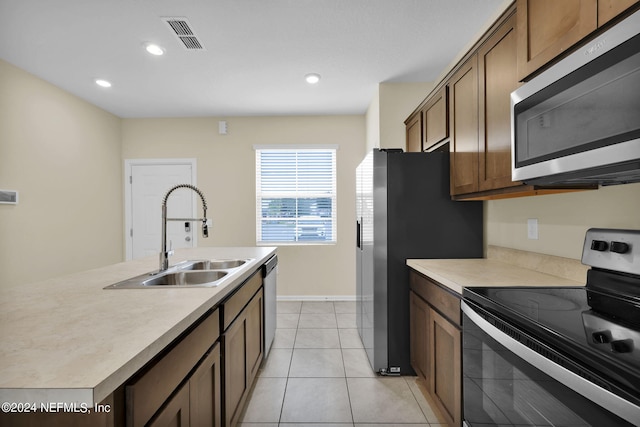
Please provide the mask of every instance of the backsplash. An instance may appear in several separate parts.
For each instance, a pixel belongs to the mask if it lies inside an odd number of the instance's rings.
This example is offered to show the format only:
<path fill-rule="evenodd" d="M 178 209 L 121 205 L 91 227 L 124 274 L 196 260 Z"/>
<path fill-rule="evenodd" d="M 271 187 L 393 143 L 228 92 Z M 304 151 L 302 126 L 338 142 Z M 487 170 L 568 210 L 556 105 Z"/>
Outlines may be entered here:
<path fill-rule="evenodd" d="M 548 274 L 583 283 L 586 283 L 586 273 L 589 267 L 574 259 L 555 256 L 490 245 L 487 248 L 487 258 Z"/>

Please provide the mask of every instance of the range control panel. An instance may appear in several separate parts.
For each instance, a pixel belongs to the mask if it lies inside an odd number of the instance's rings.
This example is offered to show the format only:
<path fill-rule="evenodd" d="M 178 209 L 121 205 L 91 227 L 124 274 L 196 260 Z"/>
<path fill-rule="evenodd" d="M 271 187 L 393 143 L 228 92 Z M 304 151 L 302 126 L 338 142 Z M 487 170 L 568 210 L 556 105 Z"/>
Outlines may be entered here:
<path fill-rule="evenodd" d="M 587 231 L 584 244 L 582 258 L 582 263 L 593 267 L 640 275 L 640 230 L 599 229 L 593 228 Z"/>

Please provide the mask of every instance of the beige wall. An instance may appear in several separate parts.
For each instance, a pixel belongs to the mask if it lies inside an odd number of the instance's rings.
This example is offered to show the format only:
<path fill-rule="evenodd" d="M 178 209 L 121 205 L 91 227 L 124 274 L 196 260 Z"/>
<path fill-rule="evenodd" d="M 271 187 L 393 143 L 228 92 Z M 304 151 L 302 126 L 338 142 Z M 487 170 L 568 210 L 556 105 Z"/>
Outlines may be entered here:
<path fill-rule="evenodd" d="M 431 81 L 427 83 L 382 83 L 379 85 L 380 141 L 380 148 L 399 148 L 406 149 L 406 134 L 404 121 L 426 97 L 428 93 L 432 90 L 434 85 Z"/>
<path fill-rule="evenodd" d="M 355 169 L 361 157 L 365 143 L 365 116 L 300 116 L 296 117 L 227 117 L 228 135 L 218 135 L 218 118 L 154 119 L 124 119 L 122 127 L 122 150 L 124 159 L 149 158 L 197 158 L 197 184 L 206 195 L 213 224 L 209 239 L 199 239 L 199 246 L 256 246 L 255 211 L 255 158 L 254 145 L 269 144 L 335 144 L 339 146 L 337 154 L 338 182 L 338 241 L 337 245 L 293 246 L 282 246 L 278 248 L 279 259 L 278 296 L 355 296 L 355 226 L 354 222 L 355 196 Z"/>
<path fill-rule="evenodd" d="M 399 148 L 406 149 L 406 137 L 404 121 L 426 97 L 433 87 L 433 83 L 380 83 L 377 92 L 372 100 L 366 113 L 366 149 L 363 155 L 375 148 Z"/>
<path fill-rule="evenodd" d="M 5 62 L 0 59 L 0 188 L 19 191 L 19 205 L 0 205 L 0 286 L 16 285 L 121 261 L 123 251 L 122 228 L 122 196 L 120 138 L 120 119 L 57 88 Z"/>
<path fill-rule="evenodd" d="M 603 187 L 598 190 L 581 192 L 492 201 L 486 202 L 486 231 L 485 242 L 488 244 L 571 258 L 580 259 L 586 230 L 591 227 L 640 229 L 640 183 L 607 187 Z M 537 218 L 539 225 L 539 240 L 529 240 L 527 236 L 527 222 L 528 218 Z"/>

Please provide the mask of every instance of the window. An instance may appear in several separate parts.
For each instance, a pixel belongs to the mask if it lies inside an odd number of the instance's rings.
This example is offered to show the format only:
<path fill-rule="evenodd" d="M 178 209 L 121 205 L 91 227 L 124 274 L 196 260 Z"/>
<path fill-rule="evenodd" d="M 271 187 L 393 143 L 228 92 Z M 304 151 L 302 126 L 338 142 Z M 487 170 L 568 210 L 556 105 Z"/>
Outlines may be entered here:
<path fill-rule="evenodd" d="M 336 243 L 337 234 L 336 229 L 336 148 L 304 148 L 296 147 L 268 148 L 256 147 L 256 175 L 257 243 L 274 244 L 319 244 Z"/>

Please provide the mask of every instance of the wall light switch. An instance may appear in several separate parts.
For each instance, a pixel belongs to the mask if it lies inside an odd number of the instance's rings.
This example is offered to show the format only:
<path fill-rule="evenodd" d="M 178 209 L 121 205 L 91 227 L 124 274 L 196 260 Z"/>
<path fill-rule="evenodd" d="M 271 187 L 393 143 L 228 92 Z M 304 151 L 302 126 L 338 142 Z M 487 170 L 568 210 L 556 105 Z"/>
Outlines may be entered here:
<path fill-rule="evenodd" d="M 527 219 L 527 231 L 528 239 L 534 240 L 538 240 L 538 220 L 535 218 L 531 219 Z"/>
<path fill-rule="evenodd" d="M 220 135 L 227 135 L 228 131 L 227 122 L 225 121 L 219 121 L 218 124 L 219 128 L 218 130 Z"/>

